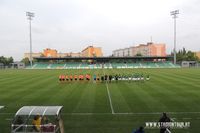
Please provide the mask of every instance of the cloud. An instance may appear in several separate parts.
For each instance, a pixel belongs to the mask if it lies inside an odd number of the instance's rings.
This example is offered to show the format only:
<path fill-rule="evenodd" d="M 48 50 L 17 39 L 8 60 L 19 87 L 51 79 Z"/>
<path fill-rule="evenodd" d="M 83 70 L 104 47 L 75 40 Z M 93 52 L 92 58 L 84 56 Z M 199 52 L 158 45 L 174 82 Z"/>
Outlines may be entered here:
<path fill-rule="evenodd" d="M 36 52 L 42 51 L 44 48 L 49 47 L 54 48 L 61 52 L 69 52 L 73 51 L 76 52 L 80 51 L 85 47 L 92 44 L 103 48 L 105 55 L 110 55 L 114 49 L 119 48 L 128 47 L 133 45 L 150 41 L 150 37 L 152 36 L 154 42 L 162 42 L 167 44 L 168 52 L 171 52 L 173 45 L 173 20 L 170 15 L 170 11 L 176 9 L 180 9 L 180 14 L 177 20 L 177 40 L 178 48 L 182 48 L 183 46 L 187 46 L 186 48 L 195 50 L 199 49 L 198 41 L 200 43 L 199 34 L 200 8 L 200 2 L 197 0 L 142 0 L 138 1 L 132 0 L 31 0 L 0 0 L 0 17 L 2 18 L 0 24 L 0 48 L 0 55 L 14 56 L 15 60 L 20 60 L 23 56 L 24 53 L 29 51 L 29 28 L 28 21 L 25 14 L 26 11 L 31 11 L 35 13 L 32 23 L 33 49 Z"/>

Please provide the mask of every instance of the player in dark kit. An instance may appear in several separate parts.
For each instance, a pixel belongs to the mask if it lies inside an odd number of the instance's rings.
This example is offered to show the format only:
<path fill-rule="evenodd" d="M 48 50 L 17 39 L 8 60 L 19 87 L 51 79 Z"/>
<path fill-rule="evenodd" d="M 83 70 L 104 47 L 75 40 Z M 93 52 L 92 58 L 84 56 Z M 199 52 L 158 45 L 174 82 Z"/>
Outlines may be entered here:
<path fill-rule="evenodd" d="M 109 81 L 111 84 L 112 76 L 112 75 L 109 75 Z"/>
<path fill-rule="evenodd" d="M 105 75 L 105 81 L 107 81 L 108 77 L 109 76 Z"/>
<path fill-rule="evenodd" d="M 159 120 L 160 123 L 171 122 L 170 118 L 168 117 L 166 113 L 163 113 L 163 115 Z M 169 127 L 165 127 L 161 126 L 160 129 L 160 133 L 166 133 L 167 130 L 171 130 L 170 129 Z"/>
<path fill-rule="evenodd" d="M 116 73 L 115 78 L 116 82 L 118 82 L 118 79 L 119 77 Z"/>
<path fill-rule="evenodd" d="M 101 82 L 104 82 L 104 76 L 102 74 L 101 78 Z"/>

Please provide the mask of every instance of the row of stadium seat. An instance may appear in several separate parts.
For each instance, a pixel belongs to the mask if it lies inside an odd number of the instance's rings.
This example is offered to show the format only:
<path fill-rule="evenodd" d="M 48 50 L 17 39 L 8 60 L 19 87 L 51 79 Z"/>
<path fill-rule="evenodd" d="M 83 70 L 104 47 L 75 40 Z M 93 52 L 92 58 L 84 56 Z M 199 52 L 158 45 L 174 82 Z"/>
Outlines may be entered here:
<path fill-rule="evenodd" d="M 174 63 L 168 62 L 140 62 L 136 63 L 114 63 L 96 64 L 78 63 L 73 63 L 57 64 L 39 63 L 35 63 L 32 67 L 28 66 L 25 68 L 30 69 L 90 69 L 107 68 L 178 68 L 181 66 L 177 65 L 172 64 Z"/>

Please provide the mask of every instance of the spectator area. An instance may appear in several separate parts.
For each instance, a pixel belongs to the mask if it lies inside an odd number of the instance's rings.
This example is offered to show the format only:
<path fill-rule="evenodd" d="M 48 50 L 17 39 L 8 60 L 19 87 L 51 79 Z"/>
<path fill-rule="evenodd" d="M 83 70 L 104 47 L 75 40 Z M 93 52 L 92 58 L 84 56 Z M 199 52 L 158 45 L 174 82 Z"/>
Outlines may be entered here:
<path fill-rule="evenodd" d="M 103 68 L 107 69 L 118 68 L 177 68 L 181 67 L 179 65 L 175 65 L 171 62 L 146 62 L 128 63 L 96 63 L 98 64 L 81 63 L 75 62 L 71 63 L 67 62 L 68 63 L 60 63 L 62 64 L 54 63 L 35 63 L 32 67 L 28 66 L 25 68 L 30 69 L 99 69 Z"/>

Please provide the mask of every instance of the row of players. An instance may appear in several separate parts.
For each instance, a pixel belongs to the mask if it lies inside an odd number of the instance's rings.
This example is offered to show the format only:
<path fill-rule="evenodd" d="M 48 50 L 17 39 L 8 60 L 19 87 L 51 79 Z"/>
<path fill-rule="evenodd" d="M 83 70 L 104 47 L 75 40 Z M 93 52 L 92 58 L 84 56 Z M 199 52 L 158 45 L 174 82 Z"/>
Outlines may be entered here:
<path fill-rule="evenodd" d="M 79 80 L 84 80 L 85 79 L 89 81 L 91 79 L 91 75 L 90 74 L 82 75 L 83 74 L 79 75 L 67 75 L 61 74 L 63 75 L 59 75 L 59 81 L 66 81 L 64 80 L 68 81 Z"/>
<path fill-rule="evenodd" d="M 90 74 L 82 75 L 84 74 L 76 75 L 77 74 L 73 75 L 66 75 L 63 74 L 59 75 L 59 81 L 79 81 L 77 80 L 81 81 L 86 80 L 86 81 L 90 81 L 92 77 L 95 82 L 96 81 L 109 81 L 111 82 L 113 80 L 117 81 L 120 80 L 132 80 L 136 81 L 141 80 L 148 80 L 150 79 L 149 75 L 144 76 L 143 74 L 134 74 L 130 75 L 132 74 L 127 75 L 123 74 L 124 75 L 119 74 L 113 75 L 101 75 L 97 74 L 97 75 L 95 74 L 92 76 Z"/>

